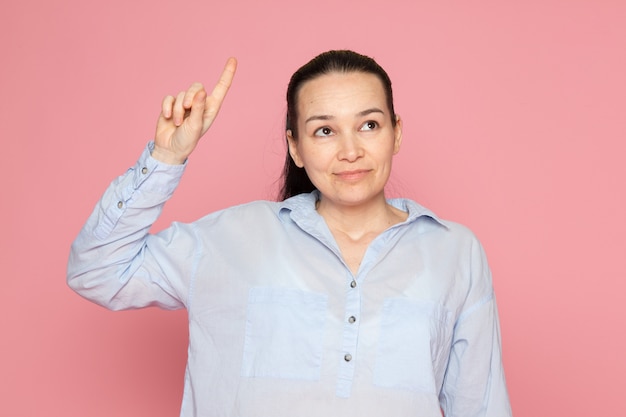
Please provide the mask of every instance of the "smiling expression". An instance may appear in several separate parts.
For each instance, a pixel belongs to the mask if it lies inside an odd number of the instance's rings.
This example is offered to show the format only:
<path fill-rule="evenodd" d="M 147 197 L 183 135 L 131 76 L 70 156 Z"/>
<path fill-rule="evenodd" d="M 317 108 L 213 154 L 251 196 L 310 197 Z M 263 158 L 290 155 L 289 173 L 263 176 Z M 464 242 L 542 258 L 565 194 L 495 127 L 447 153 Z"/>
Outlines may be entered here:
<path fill-rule="evenodd" d="M 298 167 L 304 168 L 311 181 L 321 193 L 321 204 L 356 206 L 384 199 L 384 187 L 390 175 L 393 155 L 399 151 L 401 140 L 401 122 L 398 118 L 395 127 L 387 104 L 385 91 L 381 82 L 376 75 L 362 72 L 332 72 L 313 79 L 303 84 L 297 96 L 298 124 L 299 138 L 292 138 L 291 131 L 287 131 L 290 154 Z"/>

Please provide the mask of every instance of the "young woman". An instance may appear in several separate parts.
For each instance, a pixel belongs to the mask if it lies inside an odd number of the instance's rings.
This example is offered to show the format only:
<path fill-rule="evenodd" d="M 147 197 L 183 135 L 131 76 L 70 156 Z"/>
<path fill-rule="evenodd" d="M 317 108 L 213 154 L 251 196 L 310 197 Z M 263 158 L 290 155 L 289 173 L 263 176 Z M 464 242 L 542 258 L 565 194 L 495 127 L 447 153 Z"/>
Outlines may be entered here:
<path fill-rule="evenodd" d="M 155 236 L 147 232 L 181 178 L 188 157 L 215 118 L 235 74 L 236 60 L 229 60 L 217 86 L 209 96 L 201 84 L 164 99 L 154 142 L 150 143 L 134 167 L 111 184 L 73 244 L 68 269 L 68 284 L 83 296 L 110 309 L 128 309 L 155 305 L 168 309 L 187 308 L 189 315 L 189 352 L 181 416 L 388 416 L 505 417 L 511 415 L 502 366 L 498 318 L 489 269 L 481 245 L 467 228 L 438 218 L 434 213 L 407 199 L 387 200 L 383 191 L 402 140 L 402 121 L 394 112 L 391 83 L 385 71 L 372 59 L 351 51 L 328 51 L 315 58 L 294 73 L 287 91 L 287 149 L 281 202 L 259 201 L 213 213 L 191 224 L 175 224 Z"/>

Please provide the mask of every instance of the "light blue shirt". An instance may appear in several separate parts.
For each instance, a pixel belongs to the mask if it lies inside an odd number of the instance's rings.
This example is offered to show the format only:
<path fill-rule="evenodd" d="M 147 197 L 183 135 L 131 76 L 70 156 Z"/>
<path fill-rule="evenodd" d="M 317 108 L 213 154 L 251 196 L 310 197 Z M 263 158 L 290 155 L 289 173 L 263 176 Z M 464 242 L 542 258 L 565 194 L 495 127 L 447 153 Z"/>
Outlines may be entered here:
<path fill-rule="evenodd" d="M 162 164 L 150 157 L 150 144 L 135 166 L 111 184 L 71 247 L 67 282 L 77 293 L 111 310 L 137 308 L 154 305 L 167 309 L 187 308 L 189 319 L 189 349 L 181 416 L 209 416 L 280 417 L 285 416 L 436 417 L 443 411 L 446 417 L 507 417 L 511 414 L 502 366 L 498 319 L 490 272 L 481 245 L 466 227 L 438 219 L 432 212 L 407 199 L 395 199 L 388 202 L 408 214 L 407 220 L 386 230 L 371 243 L 355 276 L 346 265 L 324 219 L 315 211 L 316 193 L 299 195 L 282 202 L 258 201 L 216 212 L 190 224 L 177 223 L 155 235 L 147 233 L 180 180 L 185 167 Z"/>

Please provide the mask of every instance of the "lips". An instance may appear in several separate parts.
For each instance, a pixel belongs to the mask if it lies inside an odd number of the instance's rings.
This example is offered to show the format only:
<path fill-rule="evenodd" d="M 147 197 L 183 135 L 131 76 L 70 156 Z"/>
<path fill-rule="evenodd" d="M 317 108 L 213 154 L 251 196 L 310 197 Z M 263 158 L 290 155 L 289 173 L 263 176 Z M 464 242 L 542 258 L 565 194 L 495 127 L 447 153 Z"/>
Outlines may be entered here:
<path fill-rule="evenodd" d="M 356 181 L 361 179 L 367 175 L 371 170 L 367 169 L 358 169 L 356 170 L 352 170 L 342 171 L 335 173 L 335 177 L 336 176 L 340 179 L 346 181 Z"/>

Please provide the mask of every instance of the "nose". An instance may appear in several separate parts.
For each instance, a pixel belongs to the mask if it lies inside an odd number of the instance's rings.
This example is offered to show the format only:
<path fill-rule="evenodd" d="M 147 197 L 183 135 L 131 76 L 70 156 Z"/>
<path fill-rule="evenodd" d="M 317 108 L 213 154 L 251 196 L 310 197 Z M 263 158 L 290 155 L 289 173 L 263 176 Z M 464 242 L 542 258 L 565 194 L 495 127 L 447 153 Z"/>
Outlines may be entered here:
<path fill-rule="evenodd" d="M 363 148 L 360 140 L 357 135 L 351 134 L 341 135 L 338 141 L 339 150 L 337 155 L 340 160 L 344 160 L 349 162 L 353 162 L 363 156 Z"/>

